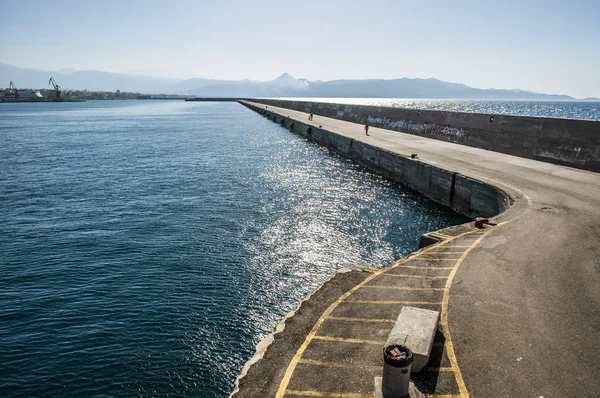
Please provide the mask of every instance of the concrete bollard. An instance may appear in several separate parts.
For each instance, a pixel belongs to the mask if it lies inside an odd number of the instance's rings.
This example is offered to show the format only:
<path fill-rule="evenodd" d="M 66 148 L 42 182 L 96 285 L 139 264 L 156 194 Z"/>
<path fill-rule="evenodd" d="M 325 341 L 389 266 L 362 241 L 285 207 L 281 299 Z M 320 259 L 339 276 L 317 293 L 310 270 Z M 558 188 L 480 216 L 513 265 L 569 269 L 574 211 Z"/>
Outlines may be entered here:
<path fill-rule="evenodd" d="M 382 393 L 384 398 L 402 398 L 409 397 L 409 393 L 411 366 L 414 359 L 413 353 L 408 347 L 401 345 L 391 345 L 384 348 L 383 352 L 384 364 L 382 378 Z"/>
<path fill-rule="evenodd" d="M 474 226 L 479 229 L 485 228 L 484 227 L 485 224 L 489 223 L 489 220 L 485 218 L 481 218 L 479 217 L 474 220 Z"/>

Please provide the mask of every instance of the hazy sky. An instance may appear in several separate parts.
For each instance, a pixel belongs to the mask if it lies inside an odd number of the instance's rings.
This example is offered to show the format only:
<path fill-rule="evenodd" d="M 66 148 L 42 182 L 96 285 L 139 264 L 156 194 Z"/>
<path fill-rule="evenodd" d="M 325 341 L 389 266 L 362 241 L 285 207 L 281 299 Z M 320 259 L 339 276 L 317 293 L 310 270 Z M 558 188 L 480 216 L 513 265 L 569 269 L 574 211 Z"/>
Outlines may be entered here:
<path fill-rule="evenodd" d="M 178 0 L 60 1 L 0 0 L 0 62 L 22 67 L 53 70 L 62 68 L 93 69 L 117 72 L 130 71 L 169 71 L 175 77 L 209 77 L 223 79 L 271 80 L 284 72 L 311 80 L 327 80 L 347 78 L 372 78 L 431 77 L 481 88 L 518 88 L 547 93 L 568 94 L 577 97 L 600 96 L 600 0 L 492 1 L 437 1 L 371 0 L 349 1 L 327 0 L 312 1 L 258 0 Z"/>

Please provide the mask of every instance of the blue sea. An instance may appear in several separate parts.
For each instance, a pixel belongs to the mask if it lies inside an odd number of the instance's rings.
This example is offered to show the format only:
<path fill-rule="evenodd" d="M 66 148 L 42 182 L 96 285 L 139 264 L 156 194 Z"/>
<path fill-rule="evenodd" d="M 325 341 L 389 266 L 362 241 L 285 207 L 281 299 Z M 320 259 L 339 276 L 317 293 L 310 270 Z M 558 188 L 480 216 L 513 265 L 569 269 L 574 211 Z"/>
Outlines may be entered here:
<path fill-rule="evenodd" d="M 570 118 L 600 120 L 600 102 L 596 101 L 516 101 L 494 100 L 466 100 L 430 99 L 382 98 L 294 98 L 295 100 L 367 105 L 414 109 L 424 109 L 446 111 L 483 113 L 492 114 L 503 114 L 527 116 Z"/>
<path fill-rule="evenodd" d="M 256 344 L 298 303 L 338 270 L 358 262 L 383 267 L 415 250 L 420 234 L 467 221 L 448 209 L 381 178 L 311 142 L 293 134 L 239 104 L 168 101 L 92 101 L 81 103 L 0 104 L 0 397 L 122 396 L 227 397 L 243 364 L 253 355 Z"/>

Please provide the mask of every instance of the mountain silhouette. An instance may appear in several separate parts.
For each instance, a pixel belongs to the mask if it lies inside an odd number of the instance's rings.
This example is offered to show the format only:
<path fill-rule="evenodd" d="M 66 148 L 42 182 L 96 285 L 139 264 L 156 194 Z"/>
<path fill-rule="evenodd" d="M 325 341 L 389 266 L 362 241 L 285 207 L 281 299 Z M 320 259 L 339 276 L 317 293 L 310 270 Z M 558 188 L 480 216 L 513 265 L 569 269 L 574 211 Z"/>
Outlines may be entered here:
<path fill-rule="evenodd" d="M 36 69 L 20 68 L 5 64 L 0 64 L 0 86 L 8 86 L 12 80 L 19 89 L 40 89 L 48 87 L 48 81 L 51 76 L 65 89 L 86 89 L 94 91 L 120 91 L 147 93 L 181 94 L 205 97 L 334 97 L 345 98 L 420 98 L 443 99 L 520 100 L 575 100 L 569 95 L 544 94 L 518 89 L 478 89 L 462 84 L 443 81 L 434 78 L 424 79 L 419 78 L 381 79 L 349 79 L 326 81 L 310 81 L 306 79 L 298 79 L 285 72 L 273 80 L 264 82 L 249 80 L 224 80 L 201 78 L 193 78 L 184 80 L 90 70 L 78 71 L 69 68 L 56 71 L 48 71 Z M 589 101 L 598 101 L 598 98 L 585 98 Z"/>

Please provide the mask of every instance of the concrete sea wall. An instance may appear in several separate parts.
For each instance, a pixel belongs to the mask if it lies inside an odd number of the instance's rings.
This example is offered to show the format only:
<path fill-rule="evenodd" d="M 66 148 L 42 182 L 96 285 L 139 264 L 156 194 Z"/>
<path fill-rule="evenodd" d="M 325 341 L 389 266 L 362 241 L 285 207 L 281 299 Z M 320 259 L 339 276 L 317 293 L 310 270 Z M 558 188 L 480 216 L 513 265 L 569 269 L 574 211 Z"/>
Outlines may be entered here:
<path fill-rule="evenodd" d="M 396 108 L 373 106 L 266 99 L 252 101 L 362 124 L 367 122 L 373 126 L 494 151 L 531 159 L 593 171 L 600 172 L 600 121 L 575 119 L 484 114 Z"/>
<path fill-rule="evenodd" d="M 485 183 L 460 174 L 432 166 L 416 159 L 408 158 L 392 152 L 319 128 L 285 117 L 266 109 L 242 102 L 246 106 L 288 129 L 311 140 L 323 145 L 348 158 L 389 179 L 404 185 L 423 194 L 436 202 L 449 206 L 458 212 L 469 217 L 492 217 L 501 213 L 511 205 L 511 197 L 501 190 Z"/>

